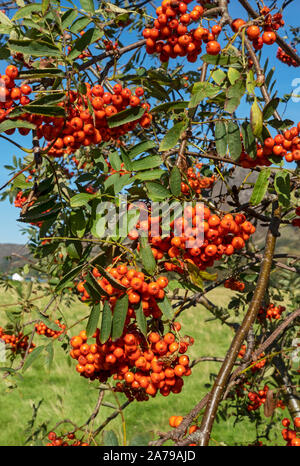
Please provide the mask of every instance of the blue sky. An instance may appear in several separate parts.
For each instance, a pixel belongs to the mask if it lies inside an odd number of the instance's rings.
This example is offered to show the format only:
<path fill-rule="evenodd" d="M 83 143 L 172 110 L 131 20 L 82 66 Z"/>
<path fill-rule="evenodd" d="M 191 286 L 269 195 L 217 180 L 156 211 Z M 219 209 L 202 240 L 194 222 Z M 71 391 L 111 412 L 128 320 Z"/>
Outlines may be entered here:
<path fill-rule="evenodd" d="M 300 94 L 300 68 L 289 67 L 276 59 L 276 54 L 278 46 L 275 44 L 272 46 L 264 46 L 263 58 L 269 56 L 271 65 L 275 67 L 275 72 L 276 82 L 275 87 L 278 91 L 279 96 L 289 93 L 296 89 L 291 86 L 294 80 L 299 79 L 298 85 L 299 87 L 298 94 Z M 11 205 L 8 200 L 0 203 L 1 220 L 2 218 L 0 233 L 0 243 L 15 243 L 22 244 L 26 243 L 26 236 L 21 234 L 22 225 L 17 220 L 20 210 Z M 24 153 L 8 142 L 1 138 L 0 147 L 1 147 L 0 156 L 0 187 L 9 179 L 9 172 L 3 166 L 11 164 L 13 155 L 19 157 L 23 157 Z M 299 121 L 300 103 L 290 101 L 286 108 L 282 104 L 279 108 L 281 115 L 285 118 L 293 120 L 297 123 Z M 287 24 L 295 27 L 300 24 L 297 23 L 299 8 L 295 6 L 296 2 L 285 9 L 284 18 Z M 242 8 L 233 0 L 230 4 L 230 13 L 233 18 L 240 17 L 246 18 Z M 30 147 L 30 137 L 25 137 L 15 136 L 15 140 L 26 147 Z M 248 116 L 249 111 L 248 107 L 241 107 L 239 111 L 240 115 Z M 136 34 L 132 32 L 132 36 L 128 34 L 128 43 L 136 42 Z M 6 65 L 5 62 L 0 62 L 0 73 L 4 74 Z M 155 66 L 159 65 L 158 60 L 151 57 L 150 63 Z M 282 29 L 278 32 L 284 37 L 286 31 Z M 200 59 L 194 65 L 196 69 L 201 63 Z M 149 6 L 149 13 L 153 15 L 153 9 Z M 159 5 L 161 1 L 155 0 L 155 5 Z M 252 2 L 254 6 L 255 2 Z"/>

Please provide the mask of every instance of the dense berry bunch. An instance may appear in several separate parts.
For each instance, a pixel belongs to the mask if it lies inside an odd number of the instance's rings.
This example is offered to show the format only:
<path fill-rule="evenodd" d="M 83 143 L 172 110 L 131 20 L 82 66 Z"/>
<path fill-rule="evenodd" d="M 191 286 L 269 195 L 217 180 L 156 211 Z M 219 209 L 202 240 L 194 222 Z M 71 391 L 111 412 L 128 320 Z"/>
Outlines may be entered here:
<path fill-rule="evenodd" d="M 287 162 L 300 161 L 300 139 L 299 135 L 300 131 L 300 122 L 298 125 L 276 135 L 274 138 L 270 137 L 265 139 L 263 145 L 257 143 L 257 149 L 256 158 L 252 159 L 243 149 L 239 160 L 244 168 L 249 168 L 257 166 L 268 166 L 272 164 L 272 161 L 268 159 L 271 156 L 284 157 Z"/>
<path fill-rule="evenodd" d="M 27 201 L 28 197 L 21 191 L 19 191 L 16 196 L 14 203 L 15 207 L 22 208 Z M 34 203 L 34 201 L 30 201 L 32 202 L 28 203 L 28 207 L 32 206 Z"/>
<path fill-rule="evenodd" d="M 270 12 L 269 8 L 265 7 L 260 12 L 264 17 L 263 23 L 261 26 L 256 24 L 248 26 L 246 29 L 246 34 L 248 38 L 252 43 L 255 50 L 261 50 L 264 44 L 269 45 L 273 45 L 276 41 L 276 31 L 285 24 L 281 13 L 277 13 L 271 16 Z M 238 32 L 241 28 L 245 27 L 246 22 L 243 19 L 239 18 L 232 21 L 231 27 L 234 32 Z"/>
<path fill-rule="evenodd" d="M 257 410 L 260 406 L 266 402 L 267 393 L 269 389 L 268 385 L 265 385 L 263 389 L 259 390 L 258 392 L 250 391 L 249 390 L 248 397 L 248 398 L 250 402 L 247 407 L 248 412 L 252 411 Z M 276 402 L 276 407 L 283 409 L 285 409 L 285 407 L 281 399 Z"/>
<path fill-rule="evenodd" d="M 229 277 L 231 278 L 226 279 L 224 283 L 224 287 L 235 291 L 240 291 L 240 292 L 244 291 L 245 287 L 245 283 L 242 282 L 237 280 L 233 277 Z"/>
<path fill-rule="evenodd" d="M 103 276 L 95 266 L 92 273 L 94 277 L 103 291 L 102 301 L 108 300 L 110 306 L 113 312 L 116 302 L 126 293 L 128 296 L 129 306 L 127 314 L 127 324 L 131 318 L 135 318 L 135 305 L 141 305 L 146 318 L 151 315 L 155 318 L 159 318 L 163 315 L 158 306 L 157 302 L 163 300 L 165 293 L 164 288 L 168 285 L 168 281 L 167 277 L 163 276 L 158 277 L 155 281 L 146 280 L 144 273 L 136 269 L 127 267 L 127 264 L 120 264 L 114 267 L 109 267 L 105 270 L 110 277 L 110 280 Z M 85 287 L 85 281 L 81 281 L 77 286 L 77 290 L 81 295 L 83 302 L 91 298 Z"/>
<path fill-rule="evenodd" d="M 121 84 L 114 85 L 113 92 L 105 92 L 104 88 L 99 84 L 92 87 L 89 83 L 85 83 L 86 93 L 82 95 L 74 89 L 68 92 L 65 99 L 57 104 L 65 110 L 66 117 L 51 117 L 26 113 L 25 107 L 25 113 L 18 118 L 32 123 L 36 126 L 38 138 L 44 138 L 47 142 L 46 148 L 51 156 L 62 157 L 65 153 L 71 154 L 81 147 L 117 139 L 121 136 L 136 128 L 139 123 L 142 128 L 150 127 L 152 115 L 148 113 L 151 106 L 146 102 L 140 101 L 145 92 L 141 87 L 137 87 L 134 94 L 127 88 L 123 88 Z M 33 92 L 31 88 L 27 83 L 16 88 L 14 80 L 18 77 L 18 69 L 10 64 L 6 69 L 6 74 L 1 76 L 4 86 L 0 88 L 0 123 L 8 118 L 11 110 L 17 106 L 17 100 L 21 107 L 30 103 L 29 95 Z M 128 108 L 142 108 L 144 112 L 141 117 L 131 122 L 113 128 L 109 128 L 109 118 Z M 26 128 L 19 128 L 20 134 L 24 135 L 29 133 L 30 129 Z M 16 129 L 6 131 L 6 134 L 12 134 Z"/>
<path fill-rule="evenodd" d="M 48 446 L 64 446 L 62 447 L 69 446 L 89 446 L 89 444 L 80 440 L 75 439 L 75 434 L 71 432 L 67 434 L 58 436 L 54 431 L 50 431 L 48 435 L 49 442 L 45 445 Z"/>
<path fill-rule="evenodd" d="M 168 260 L 164 265 L 166 270 L 171 271 L 184 272 L 185 263 L 188 262 L 197 266 L 200 270 L 204 270 L 209 267 L 213 266 L 215 260 L 220 260 L 223 255 L 231 255 L 245 246 L 245 243 L 255 231 L 255 227 L 249 222 L 243 214 L 228 214 L 220 216 L 211 212 L 209 208 L 199 204 L 194 207 L 190 206 L 185 206 L 182 218 L 178 217 L 171 221 L 170 226 L 170 234 L 167 236 L 160 236 L 162 219 L 159 217 L 154 218 L 149 215 L 148 220 L 139 222 L 134 230 L 130 231 L 129 238 L 133 239 L 137 239 L 140 231 L 147 231 L 154 256 L 158 260 Z M 156 230 L 159 234 L 153 235 L 155 224 L 157 225 Z"/>
<path fill-rule="evenodd" d="M 276 319 L 276 320 L 280 319 L 282 312 L 284 312 L 286 308 L 285 307 L 280 305 L 276 306 L 276 305 L 272 303 L 265 307 L 261 306 L 258 313 L 257 318 L 260 323 L 264 322 L 267 319 L 271 321 L 272 319 Z"/>
<path fill-rule="evenodd" d="M 53 330 L 48 327 L 42 322 L 37 323 L 35 324 L 36 332 L 40 335 L 44 335 L 47 337 L 56 339 L 57 338 L 63 333 L 66 327 L 64 324 L 60 324 L 62 323 L 58 320 L 55 320 L 55 324 L 57 324 L 61 329 L 60 331 L 56 330 Z"/>
<path fill-rule="evenodd" d="M 299 65 L 296 61 L 281 48 L 279 46 L 276 57 L 281 61 L 289 66 L 298 67 Z M 297 52 L 295 48 L 294 50 L 296 52 Z"/>
<path fill-rule="evenodd" d="M 292 225 L 300 228 L 300 207 L 297 207 L 295 211 L 295 213 L 298 218 L 294 218 L 292 221 Z"/>
<path fill-rule="evenodd" d="M 184 194 L 189 194 L 191 190 L 200 195 L 203 189 L 210 189 L 213 185 L 215 181 L 215 176 L 207 177 L 203 176 L 199 173 L 202 167 L 202 163 L 198 163 L 193 167 L 189 167 L 187 171 L 187 178 L 188 184 L 184 182 L 181 183 L 181 192 Z"/>
<path fill-rule="evenodd" d="M 259 361 L 258 362 L 254 364 L 252 361 L 251 365 L 251 369 L 252 373 L 254 373 L 258 371 L 264 367 L 266 363 L 266 359 L 261 359 L 265 357 L 265 353 L 261 353 L 258 357 Z M 245 346 L 247 345 L 243 344 L 238 354 L 239 359 L 240 358 L 243 358 L 246 352 L 247 347 Z"/>
<path fill-rule="evenodd" d="M 201 26 L 195 29 L 188 30 L 188 25 L 199 20 L 203 15 L 204 9 L 201 5 L 197 5 L 188 13 L 188 5 L 192 0 L 163 0 L 161 4 L 156 10 L 157 18 L 154 22 L 154 27 L 144 29 L 143 35 L 146 40 L 146 50 L 148 54 L 158 53 L 161 62 L 167 62 L 169 58 L 186 57 L 189 62 L 195 62 L 202 49 L 202 42 L 206 43 L 206 50 L 208 54 L 215 55 L 219 54 L 221 47 L 216 40 L 222 28 L 218 25 L 214 25 L 211 30 Z"/>
<path fill-rule="evenodd" d="M 0 326 L 0 340 L 4 341 L 8 349 L 9 349 L 14 353 L 24 355 L 29 345 L 29 339 L 28 335 L 24 335 L 21 331 L 17 334 L 9 333 L 5 333 L 4 329 Z M 36 345 L 32 342 L 28 351 L 29 353 L 32 352 Z"/>
<path fill-rule="evenodd" d="M 294 430 L 289 427 L 291 423 L 289 419 L 285 417 L 282 421 L 282 426 L 283 424 L 284 428 L 281 433 L 282 433 L 283 439 L 287 442 L 286 446 L 300 446 L 300 438 L 299 434 L 300 422 L 300 417 L 296 417 L 295 419 L 294 417 Z"/>
<path fill-rule="evenodd" d="M 146 339 L 136 326 L 125 327 L 122 337 L 113 342 L 110 337 L 104 344 L 100 343 L 101 338 L 99 328 L 94 335 L 96 342 L 88 345 L 86 335 L 84 331 L 71 339 L 72 350 L 70 356 L 78 361 L 76 369 L 81 375 L 92 380 L 98 379 L 102 382 L 106 382 L 111 375 L 117 382 L 115 390 L 123 393 L 130 399 L 147 400 L 150 396 L 154 397 L 159 391 L 164 397 L 171 393 L 179 393 L 183 385 L 182 377 L 190 375 L 189 360 L 188 356 L 184 354 L 191 343 L 192 339 L 179 339 L 180 324 L 176 323 L 176 332 L 171 332 L 161 335 L 156 332 L 150 332 Z"/>

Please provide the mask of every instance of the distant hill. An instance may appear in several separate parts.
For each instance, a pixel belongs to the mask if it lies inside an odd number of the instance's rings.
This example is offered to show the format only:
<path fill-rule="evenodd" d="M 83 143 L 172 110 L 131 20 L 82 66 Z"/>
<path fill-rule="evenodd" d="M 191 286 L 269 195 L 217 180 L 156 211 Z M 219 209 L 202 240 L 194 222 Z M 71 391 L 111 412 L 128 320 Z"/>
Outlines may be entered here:
<path fill-rule="evenodd" d="M 26 245 L 15 244 L 11 243 L 2 243 L 0 246 L 0 272 L 5 273 L 14 271 L 16 268 L 24 266 L 26 262 L 26 258 L 30 258 L 30 254 Z"/>

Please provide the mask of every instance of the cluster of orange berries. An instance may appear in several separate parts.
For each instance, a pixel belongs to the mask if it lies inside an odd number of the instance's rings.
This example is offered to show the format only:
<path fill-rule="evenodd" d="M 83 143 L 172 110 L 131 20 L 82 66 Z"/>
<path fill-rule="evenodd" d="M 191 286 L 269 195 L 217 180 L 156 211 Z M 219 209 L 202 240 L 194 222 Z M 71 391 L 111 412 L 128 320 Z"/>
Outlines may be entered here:
<path fill-rule="evenodd" d="M 294 429 L 290 429 L 290 427 L 289 427 L 291 423 L 289 419 L 285 417 L 282 421 L 282 424 L 285 428 L 281 431 L 283 439 L 287 442 L 286 446 L 300 446 L 299 427 L 300 429 L 300 417 L 295 417 L 293 423 L 294 421 Z"/>
<path fill-rule="evenodd" d="M 273 15 L 269 14 L 270 10 L 267 6 L 261 9 L 260 13 L 265 16 L 262 35 L 261 34 L 261 28 L 257 25 L 252 25 L 246 28 L 246 34 L 248 38 L 252 43 L 255 50 L 261 50 L 264 44 L 269 45 L 273 45 L 276 41 L 276 31 L 285 24 L 281 13 L 277 13 Z M 238 32 L 246 23 L 243 19 L 239 18 L 232 21 L 231 27 L 234 32 Z"/>
<path fill-rule="evenodd" d="M 93 275 L 103 290 L 103 295 L 102 300 L 108 300 L 113 312 L 117 300 L 126 294 L 128 295 L 129 306 L 127 314 L 127 323 L 131 318 L 135 318 L 135 311 L 134 306 L 141 303 L 143 311 L 146 317 L 151 315 L 155 318 L 160 318 L 162 313 L 157 304 L 157 300 L 159 301 L 163 299 L 165 295 L 164 289 L 168 284 L 168 280 L 166 276 L 161 276 L 154 281 L 146 282 L 144 273 L 135 268 L 128 268 L 126 264 L 120 264 L 114 267 L 109 267 L 105 270 L 122 286 L 122 289 L 116 287 L 111 284 L 108 279 L 102 276 L 97 267 L 93 267 Z M 85 282 L 82 281 L 77 284 L 77 291 L 82 295 L 81 300 L 85 301 L 91 298 L 84 286 Z"/>
<path fill-rule="evenodd" d="M 219 54 L 221 47 L 216 40 L 222 28 L 218 25 L 214 25 L 211 30 L 201 27 L 188 31 L 188 24 L 199 20 L 203 16 L 204 8 L 200 5 L 196 5 L 189 13 L 187 5 L 193 0 L 163 0 L 161 4 L 156 10 L 157 19 L 154 22 L 154 27 L 150 28 L 148 27 L 143 30 L 143 35 L 146 40 L 146 50 L 148 54 L 158 53 L 161 62 L 167 62 L 169 58 L 186 57 L 189 62 L 195 62 L 202 49 L 202 42 L 206 43 L 206 50 L 208 54 L 215 55 Z"/>
<path fill-rule="evenodd" d="M 174 262 L 165 262 L 164 264 L 166 271 L 175 271 L 180 273 L 184 272 L 184 263 L 189 262 L 197 266 L 200 270 L 204 270 L 209 267 L 213 266 L 215 260 L 220 260 L 224 254 L 229 256 L 244 247 L 246 242 L 255 231 L 255 227 L 246 218 L 244 214 L 227 214 L 222 217 L 211 212 L 209 208 L 200 203 L 193 207 L 190 205 L 184 208 L 183 216 L 171 221 L 170 226 L 170 234 L 164 237 L 157 235 L 152 236 L 154 228 L 160 233 L 162 230 L 161 225 L 162 217 L 154 217 L 149 215 L 148 220 L 144 220 L 137 223 L 136 228 L 130 231 L 128 235 L 130 239 L 137 239 L 139 235 L 139 231 L 147 231 L 148 235 L 154 257 L 158 260 L 166 256 Z"/>
<path fill-rule="evenodd" d="M 252 373 L 254 373 L 258 371 L 265 366 L 266 362 L 266 359 L 262 359 L 265 356 L 265 353 L 261 353 L 258 358 L 262 360 L 259 361 L 255 364 L 251 365 L 251 369 Z M 241 347 L 239 352 L 238 355 L 239 358 L 243 358 L 246 352 L 246 346 L 244 343 Z"/>
<path fill-rule="evenodd" d="M 13 65 L 6 66 L 5 74 L 1 75 L 0 82 L 1 82 L 0 91 L 0 122 L 2 122 L 8 115 L 14 106 L 16 101 L 19 101 L 20 105 L 27 105 L 30 101 L 28 96 L 32 91 L 30 86 L 26 84 L 22 84 L 20 87 L 16 86 L 15 81 L 18 77 L 19 72 L 17 68 Z M 20 134 L 25 135 L 29 133 L 30 129 L 26 128 L 20 128 L 19 130 Z M 12 134 L 14 131 L 14 129 L 6 131 L 6 134 Z"/>
<path fill-rule="evenodd" d="M 182 377 L 190 375 L 189 358 L 185 353 L 189 345 L 193 343 L 193 339 L 179 339 L 178 334 L 181 327 L 180 323 L 174 323 L 175 332 L 169 332 L 163 335 L 153 331 L 148 334 L 147 338 L 133 325 L 125 326 L 122 337 L 113 342 L 110 337 L 106 343 L 101 344 L 99 328 L 93 336 L 97 342 L 93 344 L 88 344 L 85 331 L 81 331 L 79 335 L 72 337 L 71 342 L 72 349 L 70 353 L 71 357 L 79 362 L 75 368 L 81 375 L 92 380 L 98 379 L 102 382 L 106 382 L 109 377 L 113 376 L 113 379 L 118 381 L 115 388 L 116 392 L 122 392 L 130 399 L 141 401 L 149 399 L 149 396 L 154 397 L 159 392 L 164 396 L 174 393 L 180 393 L 183 385 Z"/>
<path fill-rule="evenodd" d="M 49 142 L 49 147 L 54 142 L 53 147 L 50 148 L 49 154 L 55 156 L 61 156 L 65 152 L 71 154 L 81 147 L 117 139 L 121 136 L 135 129 L 138 124 L 143 128 L 148 128 L 152 120 L 152 116 L 149 112 L 151 106 L 146 102 L 142 102 L 141 98 L 145 95 L 143 88 L 137 86 L 134 95 L 129 88 L 123 88 L 120 83 L 113 85 L 113 92 L 105 92 L 103 87 L 98 84 L 92 87 L 89 83 L 85 83 L 87 91 L 85 96 L 80 95 L 77 91 L 71 91 L 68 95 L 67 101 L 59 105 L 63 106 L 67 114 L 67 121 L 63 118 L 56 118 L 52 126 L 48 123 L 39 127 L 40 131 L 38 134 Z M 113 128 L 109 128 L 108 118 L 128 108 L 136 108 L 138 107 L 144 109 L 144 114 L 138 119 Z M 89 103 L 93 110 L 90 112 Z"/>
<path fill-rule="evenodd" d="M 248 412 L 252 411 L 257 410 L 261 405 L 265 403 L 266 399 L 267 393 L 269 389 L 268 385 L 265 385 L 263 389 L 259 390 L 258 392 L 250 391 L 249 390 L 248 396 L 248 400 L 249 398 L 250 402 L 247 407 Z M 276 407 L 278 408 L 285 409 L 285 405 L 283 404 L 282 400 L 278 400 L 276 403 Z"/>
<path fill-rule="evenodd" d="M 23 332 L 18 332 L 18 334 L 11 334 L 5 333 L 4 329 L 0 326 L 0 340 L 4 341 L 8 348 L 14 353 L 19 353 L 22 355 L 25 353 L 29 345 L 29 339 L 28 335 L 24 335 Z M 32 352 L 36 345 L 32 342 L 30 347 L 28 351 Z"/>
<path fill-rule="evenodd" d="M 17 194 L 15 199 L 14 202 L 15 207 L 22 208 L 26 202 L 27 200 L 27 198 L 22 191 L 19 191 Z M 33 201 L 29 203 L 29 207 L 33 205 L 34 201 Z"/>
<path fill-rule="evenodd" d="M 45 445 L 48 446 L 64 446 L 62 447 L 69 446 L 89 446 L 89 444 L 76 439 L 75 434 L 71 432 L 65 435 L 58 436 L 54 431 L 50 431 L 48 435 L 49 442 Z"/>
<path fill-rule="evenodd" d="M 114 43 L 110 40 L 103 40 L 103 41 L 105 48 L 107 51 L 112 50 L 117 50 L 118 46 L 118 41 L 115 41 Z"/>
<path fill-rule="evenodd" d="M 191 189 L 197 194 L 201 194 L 202 189 L 210 189 L 215 181 L 215 176 L 207 177 L 202 176 L 200 173 L 203 164 L 198 163 L 193 167 L 189 167 L 187 171 L 188 184 L 183 182 L 181 184 L 181 192 L 184 194 L 189 194 Z"/>
<path fill-rule="evenodd" d="M 300 218 L 294 218 L 292 221 L 292 225 L 300 228 Z M 300 217 L 300 207 L 297 207 L 295 210 L 295 214 L 299 217 Z"/>
<path fill-rule="evenodd" d="M 257 166 L 269 166 L 273 163 L 267 158 L 270 156 L 277 156 L 284 157 L 287 162 L 300 161 L 300 139 L 299 135 L 300 131 L 300 122 L 298 125 L 287 130 L 282 134 L 277 134 L 274 138 L 270 137 L 265 139 L 263 146 L 261 144 L 257 144 L 257 153 L 255 159 L 251 159 L 249 155 L 243 150 L 239 159 L 243 168 L 249 168 Z"/>
<path fill-rule="evenodd" d="M 299 65 L 296 61 L 281 48 L 279 46 L 276 57 L 281 61 L 289 66 L 298 67 Z M 296 52 L 296 49 L 293 50 Z"/>
<path fill-rule="evenodd" d="M 137 87 L 134 94 L 127 88 L 123 88 L 121 84 L 115 84 L 112 92 L 105 92 L 103 87 L 98 84 L 92 87 L 89 83 L 85 83 L 86 89 L 86 95 L 81 95 L 75 90 L 68 92 L 65 100 L 56 105 L 65 109 L 66 117 L 52 117 L 25 113 L 19 117 L 36 125 L 38 138 L 44 138 L 47 142 L 48 153 L 53 156 L 62 156 L 66 153 L 71 154 L 82 146 L 88 146 L 94 144 L 98 144 L 102 141 L 106 142 L 112 139 L 116 139 L 134 129 L 138 123 L 145 129 L 151 125 L 152 116 L 149 112 L 151 106 L 146 102 L 142 102 L 141 98 L 144 94 L 143 88 Z M 7 118 L 14 105 L 14 100 L 19 100 L 21 106 L 30 103 L 29 96 L 33 89 L 27 84 L 22 85 L 20 89 L 14 87 L 14 81 L 19 75 L 18 69 L 10 64 L 6 69 L 6 74 L 2 76 L 5 86 L 0 91 L 4 93 L 0 109 L 0 122 Z M 144 114 L 137 120 L 109 129 L 108 118 L 128 108 L 132 108 L 139 107 L 144 108 Z M 20 134 L 28 134 L 29 128 L 19 128 Z M 5 132 L 13 135 L 14 128 Z M 89 105 L 93 108 L 93 112 L 89 110 Z"/>
<path fill-rule="evenodd" d="M 233 277 L 229 277 L 231 278 L 226 279 L 224 283 L 224 287 L 235 291 L 243 292 L 245 288 L 245 283 L 242 282 L 237 280 Z"/>
<path fill-rule="evenodd" d="M 276 319 L 276 320 L 280 319 L 281 315 L 285 310 L 286 309 L 284 306 L 278 305 L 276 307 L 276 305 L 272 303 L 265 307 L 261 306 L 258 313 L 257 318 L 257 320 L 261 323 L 265 321 L 267 319 L 271 321 L 272 319 Z"/>
<path fill-rule="evenodd" d="M 37 334 L 41 335 L 45 335 L 47 337 L 56 339 L 57 338 L 63 333 L 66 327 L 66 326 L 59 321 L 60 320 L 55 320 L 55 323 L 63 330 L 59 331 L 53 330 L 48 327 L 42 322 L 36 323 L 35 326 Z"/>

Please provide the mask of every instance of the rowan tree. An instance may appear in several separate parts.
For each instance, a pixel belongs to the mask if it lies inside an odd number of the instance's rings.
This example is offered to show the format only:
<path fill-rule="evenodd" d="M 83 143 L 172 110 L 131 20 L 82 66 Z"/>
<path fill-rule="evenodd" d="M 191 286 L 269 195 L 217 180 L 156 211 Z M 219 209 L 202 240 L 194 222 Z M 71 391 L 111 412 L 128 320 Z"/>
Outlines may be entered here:
<path fill-rule="evenodd" d="M 37 288 L 50 299 L 45 309 L 35 309 L 30 292 L 22 309 L 0 333 L 10 355 L 11 366 L 4 371 L 3 378 L 14 377 L 44 354 L 51 360 L 54 345 L 64 345 L 74 360 L 72 369 L 99 387 L 99 398 L 94 411 L 82 427 L 72 420 L 68 434 L 59 435 L 60 419 L 48 434 L 48 445 L 100 444 L 99 433 L 131 403 L 146 403 L 151 398 L 183 392 L 185 376 L 193 377 L 193 367 L 208 359 L 204 354 L 192 361 L 188 355 L 194 337 L 181 334 L 180 318 L 187 309 L 195 308 L 200 303 L 208 309 L 214 319 L 235 331 L 232 342 L 207 393 L 188 413 L 173 413 L 169 432 L 158 432 L 153 446 L 172 440 L 175 445 L 208 445 L 216 415 L 224 415 L 235 406 L 238 423 L 247 417 L 266 426 L 262 437 L 268 438 L 267 425 L 275 410 L 287 406 L 291 418 L 283 421 L 282 437 L 290 445 L 299 445 L 299 399 L 296 394 L 298 369 L 295 361 L 299 308 L 297 252 L 277 252 L 276 244 L 288 229 L 292 237 L 299 234 L 300 219 L 299 186 L 300 122 L 281 117 L 282 104 L 287 104 L 292 95 L 279 95 L 276 85 L 276 64 L 280 59 L 287 67 L 299 67 L 300 58 L 296 51 L 299 30 L 285 25 L 285 8 L 298 8 L 290 1 L 249 2 L 170 0 L 159 2 L 98 2 L 83 0 L 79 3 L 43 0 L 39 3 L 3 3 L 0 18 L 2 72 L 0 94 L 0 135 L 24 154 L 13 160 L 7 182 L 2 188 L 2 200 L 8 198 L 20 212 L 19 220 L 24 225 L 32 257 L 24 270 L 45 280 Z M 59 299 L 74 306 L 75 298 L 87 303 L 87 315 L 69 325 L 58 316 L 48 317 Z M 95 429 L 86 441 L 83 430 L 102 412 L 100 408 L 107 390 L 123 400 L 122 406 Z M 206 297 L 209 291 L 224 287 L 235 291 L 228 308 L 217 306 Z M 235 2 L 243 10 L 243 18 L 232 17 Z M 43 344 L 35 345 L 36 334 L 44 336 Z M 7 290 L 16 285 L 2 277 Z M 288 30 L 291 43 L 283 39 Z"/>

